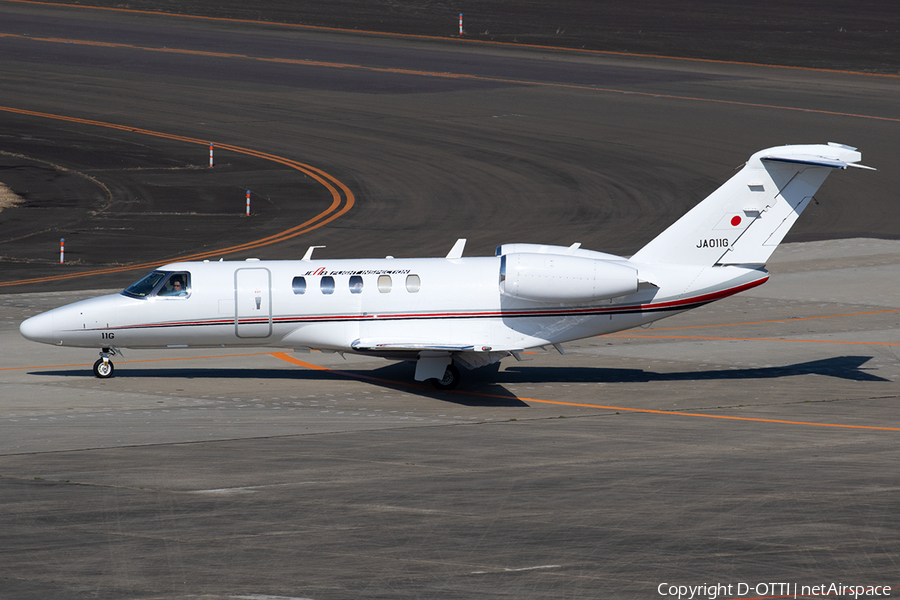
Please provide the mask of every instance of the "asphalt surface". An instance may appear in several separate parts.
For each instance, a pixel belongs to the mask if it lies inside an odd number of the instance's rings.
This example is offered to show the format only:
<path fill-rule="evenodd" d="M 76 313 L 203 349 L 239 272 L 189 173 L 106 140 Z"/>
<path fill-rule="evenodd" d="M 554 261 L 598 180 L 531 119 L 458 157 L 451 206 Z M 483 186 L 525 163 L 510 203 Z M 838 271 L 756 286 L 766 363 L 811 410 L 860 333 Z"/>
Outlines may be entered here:
<path fill-rule="evenodd" d="M 627 254 L 635 251 L 721 183 L 756 150 L 780 144 L 834 141 L 858 146 L 877 173 L 852 172 L 832 177 L 787 239 L 791 241 L 868 236 L 898 238 L 900 226 L 891 216 L 900 177 L 890 166 L 900 158 L 891 132 L 897 118 L 896 78 L 491 47 L 305 31 L 294 28 L 69 9 L 50 9 L 7 3 L 3 23 L 4 107 L 113 124 L 124 129 L 4 112 L 3 181 L 24 198 L 51 198 L 55 209 L 34 201 L 4 211 L 0 232 L 1 283 L 135 264 L 135 270 L 92 278 L 93 287 L 122 287 L 148 269 L 147 264 L 261 239 L 309 219 L 331 204 L 330 192 L 304 174 L 275 160 L 221 151 L 212 170 L 207 170 L 209 141 L 319 167 L 348 187 L 356 200 L 352 210 L 331 225 L 254 253 L 263 258 L 300 257 L 308 245 L 327 245 L 322 256 L 440 256 L 460 237 L 469 238 L 469 253 L 490 254 L 499 243 L 523 241 L 570 244 Z M 242 221 L 246 189 L 253 191 L 253 218 Z M 69 265 L 58 265 L 59 238 L 66 238 Z M 85 288 L 81 280 L 59 281 L 61 289 Z M 149 135 L 131 129 L 191 139 L 187 142 Z M 137 213 L 141 227 L 126 223 Z"/>
<path fill-rule="evenodd" d="M 897 418 L 900 242 L 857 239 L 783 245 L 770 265 L 777 276 L 760 288 L 635 332 L 565 344 L 567 355 L 538 351 L 523 362 L 505 361 L 499 373 L 471 373 L 456 393 L 442 393 L 411 384 L 411 365 L 316 353 L 289 355 L 319 369 L 299 367 L 270 352 L 127 351 L 111 380 L 97 381 L 89 372 L 95 353 L 30 344 L 17 334 L 19 320 L 88 292 L 0 295 L 0 398 L 0 586 L 9 598 L 655 598 L 659 585 L 732 584 L 733 598 L 740 583 L 897 585 L 896 470 L 900 424 Z"/>
<path fill-rule="evenodd" d="M 896 525 L 898 268 L 897 78 L 866 75 L 471 45 L 121 13 L 0 3 L 0 177 L 23 201 L 0 212 L 0 594 L 12 598 L 659 598 L 658 586 L 775 582 L 898 586 Z M 100 382 L 89 375 L 94 354 L 27 343 L 17 333 L 18 322 L 35 313 L 129 283 L 154 265 L 185 255 L 296 259 L 312 244 L 326 257 L 444 255 L 458 237 L 468 237 L 467 254 L 489 254 L 501 242 L 559 242 L 628 255 L 729 177 L 752 152 L 773 145 L 829 141 L 856 145 L 876 171 L 834 172 L 790 235 L 769 266 L 774 278 L 760 288 L 640 331 L 566 345 L 567 356 L 541 351 L 492 373 L 472 372 L 459 393 L 439 393 L 412 385 L 407 364 L 320 354 L 137 352 L 117 361 L 116 378 Z M 259 242 L 308 221 L 309 229 L 273 245 Z M 242 217 L 246 189 L 253 191 L 253 217 Z M 208 168 L 208 142 L 217 144 L 216 167 Z M 61 237 L 67 239 L 67 264 L 57 262 Z"/>
<path fill-rule="evenodd" d="M 739 5 L 727 0 L 679 0 L 676 6 L 667 0 L 641 0 L 637 2 L 599 2 L 595 0 L 528 0 L 480 0 L 475 4 L 452 0 L 367 0 L 332 0 L 328 2 L 296 2 L 276 0 L 249 3 L 238 0 L 181 0 L 177 3 L 158 0 L 132 0 L 125 5 L 117 0 L 90 0 L 79 2 L 116 10 L 151 11 L 361 31 L 389 32 L 409 36 L 439 36 L 476 44 L 493 43 L 538 45 L 626 53 L 633 53 L 887 73 L 900 74 L 900 14 L 891 3 L 874 0 L 858 0 L 851 5 L 839 0 L 819 0 L 814 4 L 801 0 L 759 0 Z M 463 35 L 459 34 L 459 13 L 463 14 Z"/>

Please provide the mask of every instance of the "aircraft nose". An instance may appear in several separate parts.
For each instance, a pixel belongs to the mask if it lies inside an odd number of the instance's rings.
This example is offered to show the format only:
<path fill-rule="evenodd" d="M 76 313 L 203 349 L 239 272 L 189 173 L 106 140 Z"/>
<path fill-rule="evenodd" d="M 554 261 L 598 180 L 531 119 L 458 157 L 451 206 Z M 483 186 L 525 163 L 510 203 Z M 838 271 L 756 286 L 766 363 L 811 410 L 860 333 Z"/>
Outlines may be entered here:
<path fill-rule="evenodd" d="M 54 337 L 53 315 L 49 313 L 44 313 L 30 318 L 22 322 L 19 329 L 22 336 L 31 341 L 54 344 L 60 341 Z"/>

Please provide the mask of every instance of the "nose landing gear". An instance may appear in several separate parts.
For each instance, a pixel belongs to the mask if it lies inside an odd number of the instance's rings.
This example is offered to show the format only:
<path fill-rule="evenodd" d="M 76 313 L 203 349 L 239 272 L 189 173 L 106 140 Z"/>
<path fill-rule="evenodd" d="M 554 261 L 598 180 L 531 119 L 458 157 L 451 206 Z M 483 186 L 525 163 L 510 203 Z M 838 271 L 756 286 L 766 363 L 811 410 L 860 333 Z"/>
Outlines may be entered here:
<path fill-rule="evenodd" d="M 114 365 L 110 358 L 111 356 L 120 355 L 122 353 L 111 347 L 101 349 L 100 356 L 101 358 L 96 361 L 93 366 L 94 375 L 98 378 L 104 379 L 112 376 L 114 372 Z"/>

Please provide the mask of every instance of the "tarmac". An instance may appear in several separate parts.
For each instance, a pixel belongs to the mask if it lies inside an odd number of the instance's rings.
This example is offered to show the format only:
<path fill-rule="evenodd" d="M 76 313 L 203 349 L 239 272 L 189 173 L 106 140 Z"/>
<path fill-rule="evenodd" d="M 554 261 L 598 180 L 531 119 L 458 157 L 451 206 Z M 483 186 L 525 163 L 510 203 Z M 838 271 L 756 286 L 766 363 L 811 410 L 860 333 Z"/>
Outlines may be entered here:
<path fill-rule="evenodd" d="M 664 598 L 672 586 L 732 585 L 720 598 L 777 597 L 822 584 L 897 586 L 898 392 L 900 335 L 900 226 L 895 218 L 897 83 L 892 78 L 641 58 L 589 57 L 519 49 L 461 50 L 444 42 L 399 40 L 109 14 L 89 18 L 82 8 L 43 9 L 3 3 L 0 62 L 2 145 L 0 178 L 25 202 L 0 214 L 0 596 L 12 598 L 246 598 L 274 600 L 352 598 Z M 585 340 L 503 361 L 499 371 L 469 371 L 460 389 L 442 393 L 412 382 L 413 366 L 364 357 L 260 350 L 125 351 L 111 380 L 91 376 L 96 352 L 32 344 L 17 334 L 20 321 L 49 308 L 119 289 L 170 257 L 254 243 L 330 209 L 330 189 L 301 168 L 320 169 L 347 211 L 315 229 L 251 251 L 262 258 L 298 257 L 308 245 L 328 243 L 327 256 L 439 255 L 467 235 L 474 255 L 507 241 L 563 243 L 628 254 L 727 178 L 753 151 L 778 143 L 832 141 L 857 144 L 876 172 L 834 172 L 768 266 L 772 278 L 761 287 L 638 330 Z M 248 179 L 259 193 L 259 213 L 244 221 L 223 204 L 236 194 L 239 212 Z M 204 163 L 209 140 L 231 147 L 211 171 Z M 72 264 L 57 264 L 58 238 L 73 239 Z M 242 36 L 241 54 L 280 58 L 269 65 L 238 57 L 230 36 Z M 457 77 L 438 77 L 451 63 L 459 65 Z M 153 41 L 173 52 L 144 50 Z M 314 67 L 296 65 L 306 51 Z"/>
<path fill-rule="evenodd" d="M 537 351 L 522 362 L 506 359 L 498 373 L 471 372 L 460 391 L 440 393 L 413 383 L 411 365 L 350 356 L 217 351 L 126 351 L 113 379 L 98 381 L 90 373 L 94 352 L 30 344 L 16 332 L 19 320 L 55 305 L 88 296 L 85 292 L 3 295 L 0 337 L 0 457 L 2 585 L 10 598 L 291 598 L 656 597 L 659 584 L 790 582 L 808 586 L 831 580 L 893 586 L 898 543 L 895 515 L 898 381 L 900 241 L 855 239 L 782 245 L 771 262 L 772 280 L 760 288 L 633 332 L 565 344 L 566 355 Z"/>

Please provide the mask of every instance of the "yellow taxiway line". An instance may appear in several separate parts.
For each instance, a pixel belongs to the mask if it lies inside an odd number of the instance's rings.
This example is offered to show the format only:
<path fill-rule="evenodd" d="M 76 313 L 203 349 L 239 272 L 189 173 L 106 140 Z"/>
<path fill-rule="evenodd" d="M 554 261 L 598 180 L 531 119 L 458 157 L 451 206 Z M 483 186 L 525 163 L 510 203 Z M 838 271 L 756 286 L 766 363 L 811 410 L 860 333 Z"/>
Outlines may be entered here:
<path fill-rule="evenodd" d="M 730 420 L 735 421 L 754 422 L 810 426 L 870 430 L 900 431 L 900 428 L 875 426 L 839 424 L 746 417 L 672 411 L 601 405 L 597 404 L 547 400 L 524 397 L 516 397 L 512 398 L 496 394 L 455 390 L 449 390 L 444 393 L 458 394 L 481 397 L 505 399 L 515 399 L 525 402 L 629 412 L 655 414 L 671 416 L 694 417 Z M 386 380 L 328 368 L 302 361 L 282 352 L 271 354 L 276 358 L 309 369 L 332 372 L 349 378 L 365 380 L 397 386 L 421 388 L 429 388 L 424 385 L 398 381 Z"/>
<path fill-rule="evenodd" d="M 448 41 L 501 47 L 526 48 L 593 55 L 643 58 L 758 67 L 856 75 L 873 77 L 900 78 L 900 75 L 892 74 L 866 73 L 857 71 L 769 64 L 748 62 L 660 55 L 628 52 L 608 51 L 534 44 L 517 43 L 475 39 L 462 36 L 439 36 L 420 34 L 406 34 L 372 30 L 363 30 L 258 20 L 171 13 L 167 12 L 133 9 L 121 7 L 106 7 L 56 2 L 42 2 L 31 0 L 1 0 L 6 2 L 39 6 L 45 6 L 157 16 L 204 21 L 273 26 L 314 31 L 370 35 L 403 39 L 414 39 Z"/>
<path fill-rule="evenodd" d="M 371 72 L 433 77 L 437 78 L 478 81 L 516 85 L 535 86 L 629 95 L 684 101 L 710 103 L 837 116 L 894 122 L 900 122 L 900 118 L 799 107 L 679 95 L 601 87 L 590 85 L 568 84 L 542 81 L 482 76 L 469 74 L 369 66 L 360 64 L 252 56 L 243 54 L 217 52 L 161 47 L 61 38 L 45 38 L 3 33 L 0 37 L 19 38 L 28 41 L 139 50 L 154 52 L 202 56 L 220 58 L 239 59 L 304 66 L 362 70 Z"/>
<path fill-rule="evenodd" d="M 200 260 L 258 248 L 287 240 L 321 227 L 346 214 L 354 205 L 355 197 L 351 190 L 335 177 L 316 167 L 272 154 L 229 144 L 217 144 L 218 148 L 279 163 L 304 173 L 325 187 L 331 195 L 332 201 L 326 209 L 301 224 L 261 239 L 222 248 L 160 260 L 49 276 L 0 282 L 0 287 L 5 287 L 62 280 L 104 274 L 151 269 L 168 262 Z M 209 141 L 113 123 L 34 111 L 10 107 L 0 106 L 0 111 L 10 113 L 107 128 L 193 144 L 208 145 Z"/>

